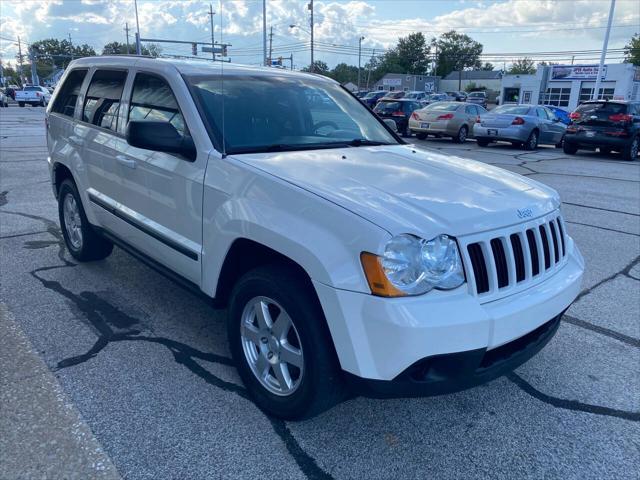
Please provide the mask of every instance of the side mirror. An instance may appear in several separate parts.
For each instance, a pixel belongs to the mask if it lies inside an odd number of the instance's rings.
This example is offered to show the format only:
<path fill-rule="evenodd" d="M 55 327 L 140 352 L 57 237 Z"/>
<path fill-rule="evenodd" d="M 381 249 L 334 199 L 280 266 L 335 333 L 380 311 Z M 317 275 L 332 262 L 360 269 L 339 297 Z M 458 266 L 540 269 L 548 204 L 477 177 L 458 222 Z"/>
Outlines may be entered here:
<path fill-rule="evenodd" d="M 391 119 L 383 119 L 383 122 L 393 131 L 397 133 L 397 125 L 395 121 Z"/>
<path fill-rule="evenodd" d="M 140 148 L 157 151 L 180 154 L 191 160 L 195 160 L 197 153 L 192 137 L 182 136 L 172 124 L 164 121 L 130 121 L 127 126 L 125 136 L 128 144 Z"/>

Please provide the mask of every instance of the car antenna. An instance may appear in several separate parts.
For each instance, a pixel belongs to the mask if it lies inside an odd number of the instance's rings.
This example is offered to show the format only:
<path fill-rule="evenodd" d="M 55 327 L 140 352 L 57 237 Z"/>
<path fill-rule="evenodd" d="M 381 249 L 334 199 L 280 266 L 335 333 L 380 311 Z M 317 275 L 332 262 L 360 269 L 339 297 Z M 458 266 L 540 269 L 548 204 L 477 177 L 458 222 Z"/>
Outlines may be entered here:
<path fill-rule="evenodd" d="M 224 67 L 225 61 L 221 57 L 220 61 L 221 69 L 221 83 L 222 105 L 222 157 L 224 158 L 227 156 L 226 151 L 225 120 L 225 103 L 224 80 Z M 221 46 L 224 42 L 223 33 L 223 13 L 222 0 L 220 0 L 219 4 L 220 16 L 220 42 Z M 212 43 L 212 49 L 214 46 Z M 212 34 L 213 37 L 213 31 Z"/>

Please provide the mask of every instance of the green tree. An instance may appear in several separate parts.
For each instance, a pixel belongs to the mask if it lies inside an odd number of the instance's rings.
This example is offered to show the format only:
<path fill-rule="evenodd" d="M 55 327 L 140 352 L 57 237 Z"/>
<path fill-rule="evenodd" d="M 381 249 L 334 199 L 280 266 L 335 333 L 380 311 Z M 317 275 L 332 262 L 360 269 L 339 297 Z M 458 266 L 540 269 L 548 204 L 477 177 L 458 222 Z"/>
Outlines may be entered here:
<path fill-rule="evenodd" d="M 23 69 L 23 75 L 28 78 L 31 76 L 32 65 L 31 64 L 31 58 L 35 58 L 35 65 L 36 71 L 41 81 L 53 73 L 60 68 L 65 68 L 73 58 L 77 58 L 96 55 L 95 50 L 90 46 L 86 44 L 74 45 L 66 39 L 61 40 L 53 38 L 49 38 L 34 42 L 29 47 L 29 55 L 24 55 L 24 58 L 27 63 Z"/>
<path fill-rule="evenodd" d="M 413 33 L 405 37 L 400 38 L 396 47 L 388 50 L 382 58 L 377 68 L 383 71 L 382 76 L 386 73 L 426 74 L 430 65 L 430 47 L 427 43 L 426 39 L 422 33 Z"/>
<path fill-rule="evenodd" d="M 509 74 L 532 74 L 536 72 L 535 64 L 533 60 L 527 57 L 523 57 L 525 58 L 518 59 L 514 62 L 512 64 L 508 71 Z"/>
<path fill-rule="evenodd" d="M 126 44 L 115 41 L 105 44 L 102 51 L 102 55 L 114 55 L 135 54 L 136 50 L 135 43 L 130 44 L 128 49 Z M 159 57 L 162 51 L 160 46 L 153 43 L 141 44 L 141 51 L 142 55 L 146 55 L 154 57 Z"/>
<path fill-rule="evenodd" d="M 445 33 L 438 38 L 432 40 L 432 45 L 437 52 L 437 66 L 435 74 L 443 77 L 456 70 L 473 69 L 479 69 L 483 66 L 480 57 L 483 50 L 482 44 L 474 40 L 466 34 L 461 34 L 453 30 Z"/>
<path fill-rule="evenodd" d="M 358 70 L 357 66 L 349 65 L 345 63 L 340 63 L 335 66 L 333 70 L 329 74 L 332 78 L 339 82 L 343 84 L 348 82 L 357 83 L 358 74 Z M 366 71 L 362 69 L 361 78 L 364 78 Z"/>
<path fill-rule="evenodd" d="M 485 62 L 480 69 L 484 71 L 493 71 L 495 68 L 493 64 L 489 62 Z"/>
<path fill-rule="evenodd" d="M 319 74 L 327 76 L 330 76 L 330 72 L 328 66 L 325 62 L 317 60 L 313 63 L 314 68 L 313 69 L 313 73 Z M 312 72 L 310 64 L 309 66 L 303 68 L 302 71 L 305 72 Z"/>
<path fill-rule="evenodd" d="M 630 40 L 628 44 L 624 47 L 625 59 L 625 63 L 632 63 L 633 65 L 640 66 L 640 34 L 635 34 Z"/>

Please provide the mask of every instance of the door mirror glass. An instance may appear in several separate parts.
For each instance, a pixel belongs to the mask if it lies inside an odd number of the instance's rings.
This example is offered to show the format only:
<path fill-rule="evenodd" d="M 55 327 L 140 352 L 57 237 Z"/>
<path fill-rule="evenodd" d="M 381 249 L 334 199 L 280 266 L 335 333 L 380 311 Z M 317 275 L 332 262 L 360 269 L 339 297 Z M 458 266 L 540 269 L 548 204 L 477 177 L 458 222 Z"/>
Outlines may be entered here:
<path fill-rule="evenodd" d="M 181 135 L 171 123 L 164 121 L 142 121 L 130 120 L 126 130 L 126 139 L 129 144 L 135 147 L 151 150 L 179 154 L 184 156 L 192 160 L 196 158 L 196 150 L 192 137 Z"/>

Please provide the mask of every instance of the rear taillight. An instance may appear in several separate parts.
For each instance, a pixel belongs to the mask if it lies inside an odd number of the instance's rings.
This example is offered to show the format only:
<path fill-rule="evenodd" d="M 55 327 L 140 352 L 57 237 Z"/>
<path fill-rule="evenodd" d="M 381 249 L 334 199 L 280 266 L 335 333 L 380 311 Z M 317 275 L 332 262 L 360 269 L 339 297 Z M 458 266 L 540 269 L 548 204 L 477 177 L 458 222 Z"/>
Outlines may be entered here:
<path fill-rule="evenodd" d="M 405 116 L 404 112 L 400 111 L 396 111 L 392 113 L 392 116 L 399 116 L 403 117 Z"/>
<path fill-rule="evenodd" d="M 449 113 L 447 114 L 441 115 L 437 117 L 437 120 L 448 120 L 453 119 L 454 116 L 453 113 Z"/>
<path fill-rule="evenodd" d="M 577 120 L 581 118 L 581 114 L 578 112 L 573 112 L 569 114 L 569 118 L 572 120 Z"/>
<path fill-rule="evenodd" d="M 514 125 L 523 125 L 525 122 L 523 118 L 519 117 L 515 117 L 511 124 Z"/>
<path fill-rule="evenodd" d="M 412 119 L 416 120 L 420 120 L 420 119 L 419 115 L 415 112 L 413 112 L 411 116 Z"/>
<path fill-rule="evenodd" d="M 619 114 L 610 115 L 608 118 L 610 121 L 617 122 L 630 122 L 634 119 L 632 115 L 619 113 Z"/>
<path fill-rule="evenodd" d="M 478 117 L 477 115 L 475 123 L 481 123 L 481 119 L 479 115 Z"/>
<path fill-rule="evenodd" d="M 42 95 L 40 92 L 36 92 L 36 96 L 39 97 Z"/>

